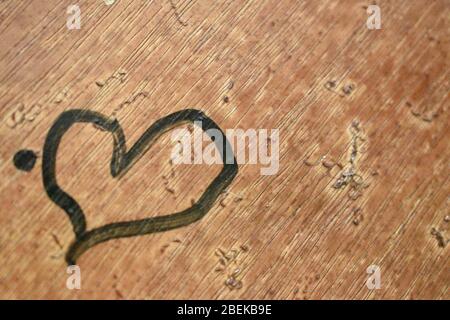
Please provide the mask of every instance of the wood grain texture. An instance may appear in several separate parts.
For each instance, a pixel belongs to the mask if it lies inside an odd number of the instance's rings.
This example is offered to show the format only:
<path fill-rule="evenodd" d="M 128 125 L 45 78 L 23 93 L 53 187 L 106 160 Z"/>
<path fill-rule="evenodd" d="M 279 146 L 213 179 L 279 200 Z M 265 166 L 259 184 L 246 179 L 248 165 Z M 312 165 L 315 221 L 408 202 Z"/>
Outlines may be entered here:
<path fill-rule="evenodd" d="M 108 7 L 102 0 L 81 1 L 81 30 L 66 29 L 67 8 L 73 1 L 22 1 L 4 0 L 0 2 L 0 175 L 0 298 L 101 299 L 167 298 L 347 299 L 449 299 L 448 217 L 450 213 L 449 44 L 450 2 L 446 0 L 380 0 L 382 30 L 367 30 L 366 1 L 289 1 L 285 0 L 219 1 L 134 1 L 120 0 Z M 90 249 L 78 261 L 82 275 L 82 290 L 68 290 L 64 255 L 74 236 L 66 215 L 46 196 L 41 179 L 41 156 L 32 172 L 17 171 L 11 159 L 20 148 L 41 152 L 48 129 L 62 111 L 75 108 L 86 108 L 117 117 L 131 146 L 154 121 L 175 111 L 193 107 L 203 111 L 223 128 L 280 129 L 280 171 L 274 176 L 261 176 L 258 165 L 241 165 L 229 191 L 200 222 L 164 233 L 110 241 Z M 166 214 L 189 207 L 219 171 L 221 166 L 192 165 L 172 166 L 169 161 L 173 145 L 168 134 L 120 180 L 110 177 L 111 137 L 92 125 L 77 125 L 64 136 L 57 160 L 57 182 L 76 197 L 83 208 L 90 228 L 113 222 Z M 350 127 L 357 122 L 364 138 L 358 146 L 355 169 L 368 186 L 355 196 L 348 187 L 332 188 L 342 171 L 335 163 L 348 166 L 353 146 Z M 381 290 L 370 290 L 366 287 L 367 267 L 374 264 L 381 267 Z M 225 282 L 237 268 L 242 287 L 230 288 Z M 239 251 L 239 257 L 222 268 L 221 253 L 230 254 Z"/>

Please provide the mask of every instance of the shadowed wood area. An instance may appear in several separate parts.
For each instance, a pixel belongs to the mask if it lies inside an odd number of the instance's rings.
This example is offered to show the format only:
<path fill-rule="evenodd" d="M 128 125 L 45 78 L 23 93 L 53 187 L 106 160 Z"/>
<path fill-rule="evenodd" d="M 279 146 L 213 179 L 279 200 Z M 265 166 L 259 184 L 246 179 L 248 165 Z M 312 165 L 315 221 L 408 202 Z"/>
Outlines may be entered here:
<path fill-rule="evenodd" d="M 139 1 L 118 0 L 110 6 L 101 0 L 79 1 L 81 29 L 68 29 L 67 22 L 73 14 L 68 8 L 75 1 L 7 0 L 0 1 L 0 290 L 0 298 L 105 299 L 449 299 L 450 148 L 449 81 L 450 2 L 446 0 L 376 0 L 381 10 L 381 30 L 367 28 L 369 1 L 310 0 L 192 1 L 183 0 Z M 156 120 L 189 107 L 202 111 L 222 129 L 278 129 L 279 139 L 267 143 L 279 147 L 278 170 L 271 175 L 261 175 L 264 164 L 243 163 L 231 184 L 201 220 L 174 230 L 106 241 L 89 249 L 76 261 L 81 271 L 81 290 L 70 290 L 65 286 L 69 276 L 65 256 L 76 235 L 65 212 L 49 199 L 42 181 L 43 147 L 49 129 L 64 110 L 88 109 L 120 122 L 129 149 Z M 191 207 L 219 173 L 223 165 L 174 164 L 170 159 L 176 143 L 168 131 L 121 177 L 111 177 L 110 166 L 114 140 L 111 134 L 90 123 L 75 123 L 62 138 L 56 160 L 56 178 L 60 186 L 75 199 L 84 212 L 88 230 L 111 223 L 167 215 Z M 380 289 L 369 289 L 367 283 L 371 266 L 379 269 Z M 33 151 L 15 156 L 19 150 Z"/>

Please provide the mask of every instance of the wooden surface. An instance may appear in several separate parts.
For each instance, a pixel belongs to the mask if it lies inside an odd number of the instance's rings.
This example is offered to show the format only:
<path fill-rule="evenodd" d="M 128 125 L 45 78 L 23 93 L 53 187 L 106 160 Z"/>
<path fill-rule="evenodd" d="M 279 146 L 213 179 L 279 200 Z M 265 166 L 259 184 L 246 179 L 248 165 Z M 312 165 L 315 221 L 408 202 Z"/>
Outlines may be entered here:
<path fill-rule="evenodd" d="M 5 0 L 0 2 L 0 173 L 0 298 L 143 298 L 374 299 L 449 299 L 449 269 L 448 240 L 450 206 L 449 54 L 449 0 L 377 1 L 381 9 L 382 30 L 369 30 L 366 26 L 368 1 L 184 1 L 118 1 L 109 7 L 101 0 L 81 2 L 81 30 L 66 29 L 67 8 L 73 1 L 21 1 Z M 202 110 L 223 128 L 280 129 L 280 171 L 274 176 L 261 176 L 259 165 L 241 165 L 238 175 L 220 202 L 200 222 L 168 232 L 110 241 L 90 249 L 78 260 L 82 276 L 82 290 L 68 290 L 64 254 L 75 236 L 64 212 L 49 200 L 43 188 L 41 176 L 42 147 L 48 130 L 62 110 L 86 108 L 118 117 L 130 146 L 156 119 L 191 106 Z M 220 170 L 220 166 L 195 165 L 171 166 L 169 159 L 173 145 L 168 134 L 120 180 L 109 176 L 112 137 L 90 125 L 75 125 L 64 137 L 57 158 L 57 182 L 77 198 L 85 213 L 90 228 L 113 222 L 167 214 L 188 207 Z M 354 145 L 351 132 L 352 124 L 360 129 L 354 166 L 366 186 L 356 195 L 350 186 L 332 187 L 343 172 L 336 163 L 348 167 Z M 39 156 L 35 168 L 28 173 L 15 169 L 12 158 L 19 149 L 33 149 Z M 369 290 L 366 286 L 368 266 L 377 264 L 381 271 L 381 289 Z M 230 287 L 226 281 L 237 268 L 242 287 Z M 240 254 L 222 270 L 221 252 Z"/>

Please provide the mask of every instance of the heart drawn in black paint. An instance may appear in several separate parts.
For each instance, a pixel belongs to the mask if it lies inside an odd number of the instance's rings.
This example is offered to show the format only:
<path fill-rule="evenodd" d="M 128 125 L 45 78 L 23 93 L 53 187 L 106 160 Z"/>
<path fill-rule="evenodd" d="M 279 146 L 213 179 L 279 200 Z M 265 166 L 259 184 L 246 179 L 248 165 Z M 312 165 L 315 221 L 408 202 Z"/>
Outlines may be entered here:
<path fill-rule="evenodd" d="M 57 119 L 48 132 L 44 145 L 42 167 L 42 175 L 44 187 L 50 199 L 66 212 L 72 224 L 75 235 L 75 240 L 71 245 L 66 255 L 67 264 L 75 264 L 78 257 L 94 245 L 115 238 L 128 237 L 165 231 L 185 226 L 201 219 L 210 210 L 217 198 L 230 184 L 238 172 L 238 166 L 229 142 L 223 132 L 216 123 L 199 110 L 189 109 L 176 112 L 158 120 L 150 126 L 132 147 L 127 151 L 124 133 L 118 121 L 109 119 L 100 113 L 83 109 L 76 109 L 63 112 Z M 216 139 L 215 143 L 219 150 L 223 161 L 223 168 L 219 174 L 206 189 L 198 201 L 189 208 L 172 214 L 131 221 L 127 221 L 107 224 L 91 230 L 87 230 L 86 220 L 82 209 L 74 198 L 63 190 L 58 184 L 56 178 L 56 156 L 61 139 L 70 127 L 76 123 L 91 123 L 112 134 L 114 146 L 110 168 L 112 177 L 119 177 L 127 172 L 141 156 L 146 153 L 161 134 L 170 130 L 175 126 L 189 122 L 196 123 L 201 122 L 203 130 L 207 133 L 209 129 L 218 129 L 225 139 Z"/>

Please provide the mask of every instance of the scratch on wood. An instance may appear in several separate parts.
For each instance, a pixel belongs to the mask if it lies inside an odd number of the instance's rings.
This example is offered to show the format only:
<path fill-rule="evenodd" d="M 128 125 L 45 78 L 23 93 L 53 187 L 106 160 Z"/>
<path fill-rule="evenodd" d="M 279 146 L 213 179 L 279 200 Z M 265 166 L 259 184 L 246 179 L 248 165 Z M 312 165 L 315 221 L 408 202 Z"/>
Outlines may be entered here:
<path fill-rule="evenodd" d="M 124 83 L 126 79 L 127 73 L 127 72 L 120 69 L 116 72 L 114 73 L 105 80 L 99 80 L 95 81 L 95 84 L 100 88 L 101 88 L 107 85 L 112 81 L 114 80 L 118 80 L 120 83 Z"/>
<path fill-rule="evenodd" d="M 113 109 L 113 111 L 110 116 L 111 119 L 115 119 L 117 117 L 117 113 L 119 112 L 125 107 L 132 104 L 133 103 L 140 97 L 147 98 L 149 93 L 147 92 L 140 92 L 134 95 L 130 98 L 123 102 Z M 100 126 L 94 123 L 93 126 L 97 129 L 99 130 L 104 131 Z"/>
<path fill-rule="evenodd" d="M 173 0 L 169 0 L 171 7 L 174 13 L 174 15 L 178 23 L 184 27 L 188 26 L 188 24 L 184 21 L 183 21 L 179 12 L 176 5 Z"/>
<path fill-rule="evenodd" d="M 13 111 L 7 116 L 6 120 L 6 124 L 9 128 L 13 129 L 17 127 L 26 122 L 33 122 L 36 118 L 42 111 L 42 106 L 38 103 L 33 104 L 30 108 L 26 109 L 24 103 L 18 103 L 13 109 Z"/>
<path fill-rule="evenodd" d="M 433 235 L 436 239 L 438 243 L 439 247 L 440 247 L 444 248 L 448 242 L 449 240 L 444 237 L 443 233 L 439 230 L 437 228 L 433 227 L 431 230 L 431 235 Z"/>
<path fill-rule="evenodd" d="M 230 251 L 226 252 L 220 248 L 216 248 L 215 254 L 219 259 L 219 266 L 216 267 L 214 271 L 226 274 L 226 279 L 224 283 L 230 290 L 237 290 L 242 288 L 243 284 L 242 280 L 240 276 L 242 272 L 242 268 L 238 258 L 241 253 L 246 253 L 249 249 L 247 245 L 242 245 L 237 249 L 231 249 Z"/>
<path fill-rule="evenodd" d="M 60 249 L 63 249 L 63 247 L 56 234 L 54 233 L 51 234 L 54 241 Z"/>
<path fill-rule="evenodd" d="M 62 91 L 58 93 L 54 101 L 55 104 L 58 104 L 62 102 L 68 95 L 68 91 L 69 91 L 67 87 L 65 87 Z"/>
<path fill-rule="evenodd" d="M 361 130 L 359 126 L 359 121 L 355 120 L 352 123 L 350 130 L 352 137 L 352 146 L 351 154 L 349 160 L 349 168 L 343 171 L 339 177 L 333 185 L 333 188 L 338 189 L 344 188 L 349 184 L 351 188 L 348 194 L 350 199 L 355 200 L 362 195 L 362 190 L 369 186 L 363 180 L 362 176 L 357 173 L 356 164 L 356 159 L 359 153 L 359 148 L 358 141 L 366 141 L 360 134 Z"/>

